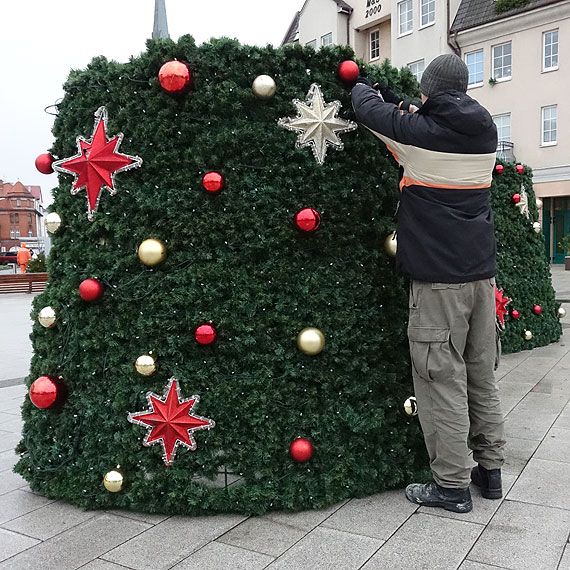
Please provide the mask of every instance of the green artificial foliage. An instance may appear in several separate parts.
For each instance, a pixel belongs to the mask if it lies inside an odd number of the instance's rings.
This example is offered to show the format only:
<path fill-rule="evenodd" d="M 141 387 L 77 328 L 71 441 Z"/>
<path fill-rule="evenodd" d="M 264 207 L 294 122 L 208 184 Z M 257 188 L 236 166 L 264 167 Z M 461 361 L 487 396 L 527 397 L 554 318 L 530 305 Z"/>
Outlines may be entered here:
<path fill-rule="evenodd" d="M 150 41 L 147 52 L 123 65 L 99 56 L 84 70 L 70 73 L 55 124 L 53 154 L 62 159 L 77 154 L 76 136 L 92 137 L 94 112 L 103 104 L 109 112 L 107 136 L 125 133 L 119 152 L 143 157 L 143 167 L 116 175 L 117 195 L 104 191 L 93 222 L 88 222 L 85 191 L 71 196 L 72 176 L 61 175 L 52 206 L 63 219 L 48 259 L 49 285 L 34 301 L 34 319 L 43 306 L 54 307 L 58 322 L 47 330 L 36 323 L 32 336 L 35 351 L 28 384 L 41 375 L 61 376 L 69 395 L 59 410 L 38 410 L 27 399 L 23 409 L 25 424 L 17 469 L 37 492 L 85 507 L 190 514 L 230 511 L 259 514 L 269 509 L 320 508 L 347 498 L 364 496 L 426 477 L 427 460 L 417 418 L 406 415 L 402 404 L 413 393 L 407 345 L 407 284 L 384 251 L 384 240 L 395 228 L 394 215 L 398 197 L 398 171 L 383 145 L 363 128 L 341 135 L 345 150 L 329 149 L 324 165 L 317 164 L 310 148 L 295 148 L 297 134 L 276 125 L 279 118 L 297 116 L 292 99 L 305 99 L 312 82 L 321 85 L 325 101 L 342 101 L 341 118 L 354 118 L 347 87 L 336 76 L 339 63 L 354 56 L 348 47 L 315 50 L 294 45 L 279 49 L 241 46 L 228 38 L 197 46 L 187 35 L 178 41 Z M 173 466 L 164 466 L 160 445 L 143 447 L 145 428 L 127 422 L 127 413 L 148 410 L 147 391 L 162 395 L 170 377 L 179 379 L 182 397 L 201 396 L 194 412 L 217 422 L 213 430 L 196 432 L 197 451 L 179 447 Z M 192 91 L 175 98 L 161 89 L 157 76 L 161 65 L 174 58 L 188 62 L 196 77 Z M 415 77 L 386 66 L 367 69 L 372 80 L 389 79 L 396 91 L 417 96 Z M 139 244 L 148 237 L 164 241 L 168 259 L 156 269 L 144 266 L 136 255 Z M 297 348 L 296 337 L 304 327 L 318 327 L 327 341 L 323 353 L 308 357 Z M 322 215 L 321 228 L 304 236 L 294 227 L 294 214 L 308 206 Z M 252 81 L 260 74 L 270 74 L 279 86 L 273 99 L 259 101 L 252 92 Z M 106 288 L 101 300 L 91 304 L 78 297 L 78 285 L 86 278 L 98 278 Z M 289 444 L 300 435 L 314 444 L 314 456 L 304 464 L 290 458 Z M 200 181 L 207 171 L 220 171 L 227 183 L 220 195 L 208 195 Z M 212 320 L 218 334 L 215 345 L 200 346 L 193 337 L 196 326 Z M 104 474 L 120 465 L 126 481 L 120 493 L 109 493 L 102 484 Z M 159 370 L 147 378 L 133 368 L 137 357 L 152 351 Z"/>
<path fill-rule="evenodd" d="M 523 173 L 519 174 L 514 163 L 498 162 L 504 166 L 504 171 L 500 174 L 495 171 L 491 194 L 496 232 L 498 273 L 496 279 L 497 285 L 511 301 L 506 307 L 510 311 L 516 309 L 520 316 L 515 320 L 510 314 L 505 316 L 505 329 L 501 334 L 503 352 L 508 353 L 546 345 L 559 339 L 563 330 L 556 313 L 560 303 L 556 302 L 550 274 L 549 263 L 545 255 L 544 237 L 541 231 L 537 233 L 533 228 L 533 222 L 538 222 L 539 215 L 532 183 L 532 170 L 525 164 Z M 521 193 L 521 186 L 525 189 L 528 200 L 529 218 L 523 215 L 513 200 L 513 195 Z M 533 311 L 534 305 L 539 305 L 543 311 L 537 316 Z M 530 330 L 533 336 L 531 340 L 525 340 L 525 330 Z"/>
<path fill-rule="evenodd" d="M 35 273 L 46 272 L 46 259 L 45 254 L 41 253 L 36 256 L 36 257 L 31 259 L 26 268 L 26 273 Z"/>
<path fill-rule="evenodd" d="M 513 9 L 525 6 L 530 3 L 531 0 L 496 0 L 494 7 L 496 13 L 503 13 Z"/>
<path fill-rule="evenodd" d="M 38 410 L 27 398 L 23 407 L 24 427 L 17 470 L 36 492 L 85 507 L 185 514 L 236 512 L 259 514 L 267 510 L 320 508 L 350 497 L 360 497 L 427 478 L 428 463 L 417 418 L 405 415 L 402 403 L 413 394 L 407 340 L 408 285 L 384 250 L 384 240 L 394 229 L 398 196 L 398 168 L 381 143 L 363 128 L 339 135 L 346 146 L 341 152 L 330 148 L 323 166 L 317 164 L 309 148 L 295 148 L 296 134 L 276 125 L 279 118 L 297 116 L 292 99 L 304 100 L 312 82 L 320 85 L 326 102 L 341 101 L 340 117 L 354 119 L 348 91 L 336 74 L 339 63 L 354 56 L 350 48 L 247 47 L 225 38 L 198 46 L 186 35 L 178 41 L 150 40 L 147 51 L 124 65 L 98 57 L 84 70 L 70 73 L 54 127 L 53 155 L 63 159 L 77 153 L 76 137 L 91 138 L 94 112 L 104 104 L 109 112 L 107 136 L 125 133 L 119 152 L 142 157 L 143 167 L 116 175 L 116 196 L 104 190 L 93 222 L 88 222 L 85 191 L 71 195 L 72 176 L 61 174 L 52 208 L 63 218 L 48 259 L 49 285 L 34 301 L 33 318 L 48 304 L 56 310 L 57 322 L 47 330 L 36 322 L 32 335 L 34 351 L 28 385 L 41 375 L 61 377 L 68 394 L 61 408 Z M 529 302 L 543 302 L 545 330 L 529 315 L 536 332 L 532 343 L 516 345 L 519 324 L 508 323 L 504 346 L 513 351 L 554 340 L 560 328 L 550 317 L 555 308 L 540 240 L 508 200 L 521 177 L 508 165 L 493 190 L 502 265 L 498 281 L 525 311 Z M 201 396 L 194 412 L 216 422 L 214 429 L 196 432 L 197 450 L 179 448 L 173 466 L 164 466 L 160 445 L 142 446 L 147 430 L 126 420 L 128 413 L 148 410 L 147 391 L 162 395 L 170 377 L 178 379 L 182 397 Z M 187 62 L 195 74 L 194 88 L 186 95 L 173 97 L 161 89 L 157 77 L 160 67 L 172 58 Z M 373 81 L 388 80 L 396 93 L 417 97 L 417 82 L 408 70 L 399 72 L 388 65 L 372 67 L 361 65 Z M 164 241 L 168 259 L 155 269 L 143 265 L 136 254 L 139 244 L 148 237 Z M 327 342 L 322 353 L 311 357 L 297 349 L 296 336 L 305 326 L 321 329 Z M 322 215 L 321 228 L 308 236 L 295 229 L 294 214 L 308 206 Z M 257 100 L 251 85 L 257 75 L 270 74 L 278 85 L 274 98 Z M 81 281 L 97 277 L 104 285 L 104 297 L 91 304 L 77 295 Z M 288 448 L 297 436 L 311 440 L 315 455 L 304 464 L 293 461 Z M 219 195 L 209 195 L 200 184 L 204 172 L 220 171 L 227 183 Z M 193 337 L 196 327 L 212 320 L 218 335 L 214 345 L 200 346 Z M 101 483 L 105 474 L 119 465 L 125 479 L 122 491 L 110 494 Z M 148 378 L 135 372 L 134 360 L 151 351 L 159 369 Z"/>

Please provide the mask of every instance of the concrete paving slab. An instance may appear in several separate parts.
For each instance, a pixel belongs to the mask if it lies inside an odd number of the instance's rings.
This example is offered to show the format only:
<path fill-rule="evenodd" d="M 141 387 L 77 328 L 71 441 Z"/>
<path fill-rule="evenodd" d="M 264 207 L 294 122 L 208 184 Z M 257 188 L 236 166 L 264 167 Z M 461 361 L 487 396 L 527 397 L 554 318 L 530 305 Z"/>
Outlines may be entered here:
<path fill-rule="evenodd" d="M 241 522 L 247 517 L 238 515 L 221 515 L 213 517 L 201 517 L 189 518 L 177 516 L 170 518 L 99 557 L 105 560 L 137 570 L 167 570 Z M 124 521 L 128 520 L 123 517 L 117 517 Z"/>
<path fill-rule="evenodd" d="M 208 544 L 171 569 L 174 570 L 262 570 L 274 560 L 273 557 L 246 550 L 229 545 L 213 542 Z"/>
<path fill-rule="evenodd" d="M 15 473 L 11 471 L 3 471 L 0 477 L 0 496 L 20 488 L 24 487 L 27 483 L 20 475 Z"/>
<path fill-rule="evenodd" d="M 301 569 L 322 570 L 357 570 L 382 546 L 383 541 L 327 528 L 318 527 L 266 568 L 269 570 L 297 570 Z"/>
<path fill-rule="evenodd" d="M 570 429 L 570 404 L 567 404 L 562 412 L 557 419 L 553 427 L 561 429 Z"/>
<path fill-rule="evenodd" d="M 396 490 L 361 499 L 353 499 L 322 523 L 320 526 L 371 537 L 386 540 L 419 508 L 405 498 L 403 490 Z"/>
<path fill-rule="evenodd" d="M 416 513 L 398 530 L 362 568 L 362 570 L 456 570 L 483 530 L 484 526 L 477 524 L 420 513 Z"/>
<path fill-rule="evenodd" d="M 18 459 L 18 455 L 15 454 L 13 450 L 8 450 L 0 453 L 0 472 L 8 470 L 12 470 L 13 466 L 14 466 Z"/>
<path fill-rule="evenodd" d="M 0 529 L 0 543 L 1 547 L 0 552 L 0 561 L 4 561 L 38 544 L 37 540 L 2 529 Z M 4 565 L 0 563 L 0 567 L 4 567 Z"/>
<path fill-rule="evenodd" d="M 122 516 L 128 518 L 153 525 L 159 524 L 159 523 L 164 521 L 170 517 L 170 515 L 154 514 L 148 513 L 141 513 L 129 511 L 119 510 L 109 510 L 108 513 L 118 516 Z"/>
<path fill-rule="evenodd" d="M 20 417 L 13 415 L 10 419 L 0 424 L 0 430 L 20 435 L 22 430 L 23 425 L 23 421 Z M 5 414 L 9 416 L 11 414 Z"/>
<path fill-rule="evenodd" d="M 570 570 L 570 545 L 566 545 L 566 547 L 564 553 L 557 570 Z"/>
<path fill-rule="evenodd" d="M 19 442 L 21 438 L 20 433 L 15 433 L 10 431 L 6 431 L 0 430 L 0 452 L 8 451 L 13 450 Z"/>
<path fill-rule="evenodd" d="M 506 439 L 505 452 L 505 462 L 502 468 L 502 472 L 518 475 L 522 472 L 528 462 L 535 452 L 541 442 L 534 440 L 529 440 L 511 437 Z"/>
<path fill-rule="evenodd" d="M 556 370 L 551 372 L 546 376 L 534 387 L 532 391 L 538 393 L 550 394 L 562 397 L 566 397 L 567 402 L 570 395 L 570 371 L 563 372 Z"/>
<path fill-rule="evenodd" d="M 499 384 L 499 389 L 501 404 L 501 408 L 504 416 L 507 416 L 522 400 L 528 393 L 530 393 L 536 384 L 532 383 L 503 383 L 502 380 Z"/>
<path fill-rule="evenodd" d="M 559 561 L 568 536 L 568 527 L 570 523 L 570 512 L 558 509 L 507 500 L 501 506 L 469 554 L 469 560 L 507 568 L 511 570 L 554 570 Z"/>
<path fill-rule="evenodd" d="M 217 539 L 218 542 L 229 545 L 265 554 L 273 558 L 278 557 L 304 537 L 307 533 L 307 531 L 285 524 L 273 521 L 265 517 L 254 517 L 246 520 L 222 536 Z"/>
<path fill-rule="evenodd" d="M 3 528 L 25 535 L 42 540 L 46 540 L 82 523 L 91 518 L 95 517 L 98 513 L 94 511 L 83 511 L 65 503 L 59 502 L 53 502 L 43 507 L 21 516 L 2 525 Z M 31 497 L 40 498 L 39 496 L 25 493 Z"/>
<path fill-rule="evenodd" d="M 272 511 L 265 514 L 263 518 L 298 529 L 304 530 L 308 532 L 319 525 L 333 514 L 345 504 L 349 501 L 343 501 L 325 509 L 303 511 L 299 512 Z"/>
<path fill-rule="evenodd" d="M 507 437 L 514 437 L 523 439 L 542 440 L 564 407 L 566 403 L 559 398 L 552 395 L 532 393 L 528 393 L 525 397 L 508 415 L 506 419 L 505 432 Z"/>
<path fill-rule="evenodd" d="M 14 399 L 9 399 L 7 400 L 0 400 L 0 412 L 20 416 L 21 414 L 21 401 Z"/>
<path fill-rule="evenodd" d="M 125 570 L 124 566 L 117 565 L 113 563 L 99 559 L 96 559 L 81 567 L 81 570 Z"/>
<path fill-rule="evenodd" d="M 473 509 L 471 512 L 462 514 L 456 513 L 439 508 L 421 507 L 418 512 L 446 518 L 486 525 L 491 519 L 502 503 L 503 499 L 493 500 L 486 499 L 482 497 L 480 490 L 477 486 L 472 484 L 470 486 L 473 504 Z M 516 480 L 516 475 L 507 473 L 502 473 L 503 493 L 503 497 L 506 497 L 508 492 Z"/>
<path fill-rule="evenodd" d="M 0 564 L 0 570 L 74 570 L 88 563 L 110 549 L 126 541 L 149 528 L 146 524 L 107 514 L 101 514 L 49 540 L 38 544 Z"/>
<path fill-rule="evenodd" d="M 509 570 L 504 567 L 493 566 L 476 562 L 468 561 L 470 560 L 465 560 L 457 570 Z"/>
<path fill-rule="evenodd" d="M 561 462 L 570 463 L 570 430 L 554 428 L 554 426 L 547 434 L 534 455 L 534 459 L 541 459 Z"/>
<path fill-rule="evenodd" d="M 532 458 L 507 496 L 511 500 L 570 510 L 570 493 L 568 493 L 568 484 L 570 480 L 570 463 L 565 463 Z"/>
<path fill-rule="evenodd" d="M 13 386 L 7 387 L 2 391 L 2 401 L 11 400 L 16 400 L 22 402 L 27 392 L 27 388 L 23 385 L 17 385 Z"/>
<path fill-rule="evenodd" d="M 36 510 L 50 503 L 49 499 L 20 490 L 16 490 L 0 496 L 0 526 L 12 520 Z"/>

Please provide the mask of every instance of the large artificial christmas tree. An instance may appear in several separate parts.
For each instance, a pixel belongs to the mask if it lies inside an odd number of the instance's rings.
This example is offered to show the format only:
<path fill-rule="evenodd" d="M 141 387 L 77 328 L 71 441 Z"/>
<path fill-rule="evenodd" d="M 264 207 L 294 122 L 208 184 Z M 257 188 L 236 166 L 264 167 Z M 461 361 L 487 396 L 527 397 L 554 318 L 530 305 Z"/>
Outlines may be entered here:
<path fill-rule="evenodd" d="M 313 508 L 399 486 L 424 476 L 427 462 L 417 419 L 406 414 L 403 403 L 413 394 L 407 343 L 407 282 L 396 270 L 383 242 L 394 229 L 399 171 L 384 147 L 367 131 L 355 128 L 346 82 L 339 78 L 339 65 L 353 56 L 349 48 L 245 47 L 224 38 L 198 47 L 188 35 L 175 43 L 169 40 L 149 42 L 147 52 L 123 65 L 97 57 L 85 71 L 71 72 L 54 126 L 56 167 L 62 173 L 49 222 L 53 235 L 48 288 L 34 300 L 33 356 L 18 470 L 36 491 L 90 508 L 117 508 L 185 514 L 230 511 L 257 513 L 273 508 Z M 553 341 L 559 329 L 547 269 L 536 266 L 537 289 L 524 288 L 509 270 L 500 274 L 499 285 L 521 305 L 542 302 L 544 330 L 535 325 L 534 344 Z M 417 94 L 417 84 L 408 70 L 398 73 L 387 64 L 367 71 L 403 94 Z M 519 241 L 520 254 L 536 264 L 533 227 Z M 514 177 L 505 172 L 493 198 L 506 208 L 504 185 Z M 505 225 L 519 222 L 508 212 Z"/>

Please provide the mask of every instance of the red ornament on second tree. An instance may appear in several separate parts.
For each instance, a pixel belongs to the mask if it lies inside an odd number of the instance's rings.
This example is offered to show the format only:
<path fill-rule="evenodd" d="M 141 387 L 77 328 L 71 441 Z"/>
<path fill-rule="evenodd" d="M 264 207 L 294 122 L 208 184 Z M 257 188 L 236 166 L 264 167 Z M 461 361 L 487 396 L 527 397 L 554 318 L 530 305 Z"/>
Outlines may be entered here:
<path fill-rule="evenodd" d="M 521 195 L 517 193 L 514 193 L 512 197 L 512 201 L 516 204 L 518 204 L 519 203 L 521 199 Z"/>
<path fill-rule="evenodd" d="M 517 164 L 515 168 L 516 168 L 517 172 L 517 173 L 522 174 L 524 173 L 524 166 L 520 164 Z"/>
<path fill-rule="evenodd" d="M 214 328 L 211 324 L 204 324 L 197 327 L 195 333 L 195 337 L 198 343 L 202 345 L 208 345 L 214 342 L 217 336 L 216 332 Z"/>
<path fill-rule="evenodd" d="M 217 193 L 221 191 L 225 185 L 225 181 L 222 175 L 217 172 L 213 171 L 207 173 L 203 176 L 202 183 L 204 189 L 211 193 Z"/>
<path fill-rule="evenodd" d="M 339 65 L 338 70 L 338 74 L 342 81 L 349 83 L 356 81 L 360 73 L 358 65 L 354 61 L 350 60 L 345 60 Z"/>
<path fill-rule="evenodd" d="M 500 164 L 497 164 L 495 167 L 496 172 L 499 174 L 503 173 L 504 169 L 504 166 Z"/>
<path fill-rule="evenodd" d="M 295 217 L 295 223 L 298 229 L 304 232 L 309 233 L 313 232 L 319 228 L 321 221 L 321 217 L 319 213 L 312 208 L 304 208 L 297 213 Z"/>
<path fill-rule="evenodd" d="M 534 314 L 539 315 L 542 313 L 542 309 L 540 305 L 535 304 L 533 307 L 533 310 Z"/>
<path fill-rule="evenodd" d="M 104 291 L 103 286 L 100 281 L 96 279 L 90 278 L 92 279 L 87 279 L 82 282 L 79 287 L 79 294 L 84 301 L 93 302 L 101 298 Z"/>
<path fill-rule="evenodd" d="M 298 437 L 291 443 L 289 451 L 291 456 L 295 461 L 300 462 L 306 462 L 313 456 L 314 450 L 312 443 L 306 438 Z"/>
<path fill-rule="evenodd" d="M 29 390 L 29 397 L 33 405 L 40 409 L 51 409 L 60 404 L 64 396 L 64 385 L 57 379 L 50 376 L 39 376 L 32 384 Z"/>
<path fill-rule="evenodd" d="M 519 311 L 515 309 L 513 309 L 510 314 L 512 318 L 516 320 L 519 319 L 520 315 Z"/>
<path fill-rule="evenodd" d="M 186 93 L 192 86 L 193 80 L 191 72 L 187 65 L 179 61 L 174 60 L 166 63 L 160 68 L 158 76 L 161 87 L 167 92 L 173 95 L 182 94 Z"/>
<path fill-rule="evenodd" d="M 40 173 L 48 175 L 54 172 L 52 165 L 54 161 L 54 157 L 49 153 L 45 153 L 38 156 L 35 161 L 35 165 L 37 169 Z"/>

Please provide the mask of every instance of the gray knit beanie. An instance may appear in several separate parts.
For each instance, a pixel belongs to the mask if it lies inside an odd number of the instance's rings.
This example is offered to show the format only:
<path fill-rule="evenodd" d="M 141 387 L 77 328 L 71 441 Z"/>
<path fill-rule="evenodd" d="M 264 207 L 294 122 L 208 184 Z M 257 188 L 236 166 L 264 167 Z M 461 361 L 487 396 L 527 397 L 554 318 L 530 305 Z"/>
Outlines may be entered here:
<path fill-rule="evenodd" d="M 427 98 L 440 92 L 452 90 L 463 92 L 467 91 L 469 73 L 466 65 L 461 58 L 454 54 L 445 54 L 439 56 L 432 60 L 423 73 L 420 84 L 420 90 Z"/>

